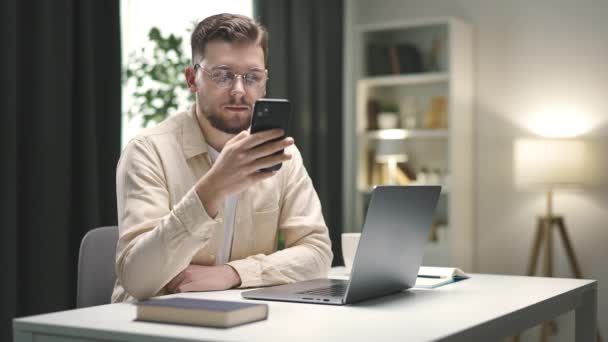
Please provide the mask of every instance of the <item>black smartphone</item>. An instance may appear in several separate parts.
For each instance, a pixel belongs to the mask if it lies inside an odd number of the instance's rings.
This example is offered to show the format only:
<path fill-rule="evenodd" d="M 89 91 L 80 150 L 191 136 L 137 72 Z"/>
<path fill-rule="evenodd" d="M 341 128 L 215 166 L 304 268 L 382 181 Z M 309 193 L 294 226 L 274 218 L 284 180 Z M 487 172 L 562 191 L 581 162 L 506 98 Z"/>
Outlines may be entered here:
<path fill-rule="evenodd" d="M 281 128 L 285 133 L 283 136 L 270 141 L 274 141 L 284 139 L 287 135 L 291 113 L 291 103 L 286 99 L 277 99 L 263 98 L 256 101 L 252 115 L 250 133 L 252 134 L 267 130 Z M 283 163 L 279 163 L 270 167 L 261 169 L 260 171 L 276 171 L 280 169 Z M 275 154 L 281 154 L 284 150 L 275 152 Z"/>

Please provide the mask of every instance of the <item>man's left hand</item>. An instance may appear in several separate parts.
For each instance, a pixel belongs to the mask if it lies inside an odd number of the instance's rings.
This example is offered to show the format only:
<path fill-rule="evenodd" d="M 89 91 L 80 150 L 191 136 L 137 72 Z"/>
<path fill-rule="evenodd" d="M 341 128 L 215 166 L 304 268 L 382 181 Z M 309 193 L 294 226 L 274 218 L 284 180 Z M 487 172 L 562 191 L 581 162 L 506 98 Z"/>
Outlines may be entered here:
<path fill-rule="evenodd" d="M 237 272 L 230 265 L 210 266 L 204 266 L 191 264 L 169 282 L 166 287 L 169 292 L 173 293 L 207 291 L 223 290 L 232 288 L 240 285 L 241 280 Z"/>

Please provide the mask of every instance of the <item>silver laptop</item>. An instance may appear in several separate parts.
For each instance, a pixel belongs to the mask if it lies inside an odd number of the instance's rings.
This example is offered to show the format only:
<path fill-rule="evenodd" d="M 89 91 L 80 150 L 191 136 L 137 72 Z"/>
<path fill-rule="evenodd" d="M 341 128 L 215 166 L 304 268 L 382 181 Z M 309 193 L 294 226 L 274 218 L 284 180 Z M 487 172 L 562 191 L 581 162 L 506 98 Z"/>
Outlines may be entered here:
<path fill-rule="evenodd" d="M 399 292 L 414 286 L 419 268 L 421 264 L 432 220 L 441 190 L 441 186 L 378 186 L 373 190 L 360 240 L 353 263 L 350 280 L 328 279 L 317 279 L 241 292 L 242 296 L 248 299 L 270 300 L 338 305 L 344 305 Z"/>

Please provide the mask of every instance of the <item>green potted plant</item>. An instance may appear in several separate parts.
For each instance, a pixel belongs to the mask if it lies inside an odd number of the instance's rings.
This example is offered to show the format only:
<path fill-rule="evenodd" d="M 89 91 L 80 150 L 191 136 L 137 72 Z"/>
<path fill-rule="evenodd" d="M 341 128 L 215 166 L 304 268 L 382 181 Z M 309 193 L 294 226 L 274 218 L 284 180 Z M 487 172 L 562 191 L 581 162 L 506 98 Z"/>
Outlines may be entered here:
<path fill-rule="evenodd" d="M 194 97 L 185 86 L 185 80 L 183 74 L 184 69 L 189 63 L 189 59 L 184 55 L 182 47 L 183 39 L 172 34 L 164 37 L 157 27 L 152 27 L 147 35 L 153 46 L 149 49 L 143 48 L 138 51 L 132 52 L 129 56 L 129 64 L 124 72 L 123 82 L 125 82 L 128 89 L 134 89 L 132 96 L 132 102 L 127 113 L 129 120 L 137 117 L 141 117 L 142 127 L 147 127 L 150 122 L 157 123 L 165 119 L 172 111 L 176 111 L 182 103 L 194 102 Z"/>
<path fill-rule="evenodd" d="M 380 111 L 378 115 L 378 125 L 380 129 L 391 129 L 399 127 L 399 107 L 397 103 L 393 101 L 380 101 Z"/>

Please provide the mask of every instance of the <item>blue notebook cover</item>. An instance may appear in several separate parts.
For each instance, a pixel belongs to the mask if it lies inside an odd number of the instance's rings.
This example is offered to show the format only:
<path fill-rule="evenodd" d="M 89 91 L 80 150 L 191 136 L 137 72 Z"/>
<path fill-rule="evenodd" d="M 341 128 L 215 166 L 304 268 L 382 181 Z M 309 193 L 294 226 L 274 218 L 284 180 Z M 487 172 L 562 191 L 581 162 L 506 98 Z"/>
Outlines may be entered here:
<path fill-rule="evenodd" d="M 162 306 L 189 309 L 216 311 L 226 312 L 238 310 L 254 306 L 263 305 L 263 304 L 226 301 L 201 299 L 185 298 L 171 298 L 167 299 L 150 299 L 136 303 L 137 305 L 154 306 Z"/>

